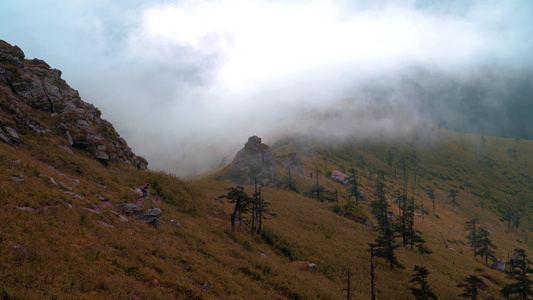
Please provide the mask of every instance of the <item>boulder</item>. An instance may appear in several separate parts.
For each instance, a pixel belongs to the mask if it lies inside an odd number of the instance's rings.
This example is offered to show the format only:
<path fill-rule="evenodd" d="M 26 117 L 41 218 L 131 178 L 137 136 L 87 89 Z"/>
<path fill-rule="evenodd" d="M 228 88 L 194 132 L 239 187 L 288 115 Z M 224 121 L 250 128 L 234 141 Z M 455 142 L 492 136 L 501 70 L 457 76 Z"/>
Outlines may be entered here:
<path fill-rule="evenodd" d="M 95 158 L 101 163 L 105 166 L 108 166 L 109 164 L 109 155 L 103 151 L 98 150 L 96 153 Z"/>
<path fill-rule="evenodd" d="M 370 228 L 374 228 L 374 226 L 371 220 L 369 219 L 365 219 L 363 223 L 362 224 Z"/>
<path fill-rule="evenodd" d="M 317 267 L 318 266 L 314 263 L 309 263 L 308 267 L 309 267 L 310 272 L 314 273 L 312 272 L 316 271 Z"/>
<path fill-rule="evenodd" d="M 501 259 L 497 259 L 499 260 L 494 261 L 491 267 L 491 269 L 496 270 L 501 272 L 505 272 L 507 265 L 505 261 Z"/>
<path fill-rule="evenodd" d="M 11 140 L 0 130 L 0 141 L 1 141 L 7 144 L 12 144 Z"/>
<path fill-rule="evenodd" d="M 131 203 L 125 203 L 117 205 L 119 206 L 116 207 L 121 210 L 122 213 L 128 216 L 130 216 L 137 215 L 142 213 L 143 206 Z"/>
<path fill-rule="evenodd" d="M 245 185 L 250 185 L 254 184 L 254 180 L 257 179 L 257 183 L 262 185 L 273 186 L 277 184 L 279 176 L 278 170 L 276 164 L 275 159 L 268 145 L 261 143 L 261 138 L 255 136 L 251 136 L 245 146 L 236 155 L 232 163 L 233 164 L 228 178 L 238 184 Z"/>
<path fill-rule="evenodd" d="M 11 137 L 11 140 L 16 143 L 20 143 L 19 135 L 17 131 L 13 128 L 8 126 L 5 126 L 4 128 Z"/>
<path fill-rule="evenodd" d="M 143 214 L 137 215 L 135 218 L 140 221 L 144 222 L 144 223 L 152 225 L 159 229 L 160 229 L 160 225 L 159 218 L 160 218 L 162 214 L 162 210 L 159 208 L 153 208 L 155 209 L 150 209 Z"/>
<path fill-rule="evenodd" d="M 176 220 L 172 219 L 171 222 L 172 225 L 176 227 L 181 227 L 180 223 Z"/>

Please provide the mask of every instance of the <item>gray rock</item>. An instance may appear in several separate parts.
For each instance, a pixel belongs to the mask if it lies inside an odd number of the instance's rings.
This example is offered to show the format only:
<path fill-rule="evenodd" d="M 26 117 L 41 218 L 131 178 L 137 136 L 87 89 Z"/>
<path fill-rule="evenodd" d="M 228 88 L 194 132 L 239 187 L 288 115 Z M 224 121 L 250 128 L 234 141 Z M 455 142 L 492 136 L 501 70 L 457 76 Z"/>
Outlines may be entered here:
<path fill-rule="evenodd" d="M 24 179 L 14 176 L 12 176 L 12 180 L 13 179 L 18 182 L 24 182 Z"/>
<path fill-rule="evenodd" d="M 73 189 L 73 188 L 69 186 L 62 182 L 59 182 L 60 187 L 66 190 L 72 191 Z"/>
<path fill-rule="evenodd" d="M 74 142 L 72 137 L 69 131 L 68 130 L 66 131 L 67 141 L 69 146 L 73 146 Z"/>
<path fill-rule="evenodd" d="M 79 199 L 83 199 L 83 196 L 80 195 L 73 192 L 67 191 L 62 191 L 63 193 L 68 194 L 74 197 Z"/>
<path fill-rule="evenodd" d="M 507 265 L 505 261 L 501 259 L 497 259 L 499 260 L 494 261 L 491 267 L 491 269 L 496 270 L 501 272 L 505 272 Z"/>
<path fill-rule="evenodd" d="M 124 204 L 120 204 L 116 207 L 120 209 L 122 213 L 128 216 L 138 215 L 142 213 L 143 206 L 131 203 L 122 203 Z"/>
<path fill-rule="evenodd" d="M 24 68 L 24 58 L 25 56 L 23 51 L 17 46 L 9 47 L 10 46 L 7 42 L 0 40 L 0 61 L 6 61 L 20 68 Z"/>
<path fill-rule="evenodd" d="M 0 141 L 5 142 L 3 143 L 9 144 L 11 145 L 12 143 L 10 139 L 4 134 L 0 131 Z"/>
<path fill-rule="evenodd" d="M 4 127 L 7 132 L 11 137 L 11 140 L 15 142 L 16 143 L 20 143 L 19 135 L 17 131 L 11 127 L 7 126 Z"/>
<path fill-rule="evenodd" d="M 112 225 L 103 221 L 101 221 L 101 224 L 106 227 L 110 228 L 114 228 L 116 227 Z"/>
<path fill-rule="evenodd" d="M 140 221 L 144 222 L 144 223 L 152 225 L 159 229 L 160 229 L 160 225 L 159 218 L 160 218 L 162 214 L 162 210 L 159 208 L 155 208 L 149 210 L 143 214 L 141 215 L 137 215 L 135 218 Z"/>
<path fill-rule="evenodd" d="M 14 122 L 13 131 L 3 128 L 0 132 L 0 141 L 11 145 L 20 142 L 21 136 L 14 129 L 29 128 L 39 136 L 44 136 L 48 132 L 52 132 L 51 128 L 44 128 L 39 125 L 44 123 L 33 121 L 36 116 L 27 109 L 28 105 L 34 109 L 49 112 L 56 118 L 60 118 L 61 122 L 57 127 L 66 132 L 66 137 L 69 146 L 85 149 L 96 159 L 102 161 L 105 165 L 109 162 L 124 162 L 129 163 L 141 169 L 148 169 L 146 160 L 138 158 L 124 140 L 116 132 L 111 123 L 101 119 L 101 112 L 93 105 L 85 102 L 80 98 L 79 93 L 68 85 L 61 77 L 61 71 L 50 67 L 47 63 L 40 59 L 24 60 L 24 54 L 21 49 L 0 40 L 0 88 L 5 95 L 17 117 L 2 121 L 3 125 L 9 121 Z M 102 145 L 115 145 L 115 149 L 108 150 Z M 96 151 L 103 151 L 104 155 Z M 108 157 L 112 154 L 112 158 Z"/>
<path fill-rule="evenodd" d="M 33 212 L 37 210 L 36 209 L 29 207 L 16 207 L 20 210 L 27 211 L 29 211 Z"/>
<path fill-rule="evenodd" d="M 108 166 L 109 162 L 109 155 L 103 151 L 98 150 L 97 152 L 96 150 L 96 156 L 95 156 L 97 160 L 101 163 L 106 166 Z"/>
<path fill-rule="evenodd" d="M 248 140 L 244 148 L 237 153 L 233 161 L 233 165 L 229 176 L 235 183 L 245 185 L 250 185 L 254 184 L 254 179 L 257 179 L 257 183 L 262 185 L 275 186 L 278 181 L 279 175 L 275 160 L 269 146 L 261 143 L 261 138 L 252 135 Z"/>
<path fill-rule="evenodd" d="M 364 225 L 370 228 L 374 228 L 372 221 L 369 219 L 365 219 L 363 223 L 363 225 Z"/>
<path fill-rule="evenodd" d="M 316 271 L 317 267 L 318 266 L 314 263 L 309 263 L 309 264 L 308 266 L 310 271 L 312 272 Z"/>

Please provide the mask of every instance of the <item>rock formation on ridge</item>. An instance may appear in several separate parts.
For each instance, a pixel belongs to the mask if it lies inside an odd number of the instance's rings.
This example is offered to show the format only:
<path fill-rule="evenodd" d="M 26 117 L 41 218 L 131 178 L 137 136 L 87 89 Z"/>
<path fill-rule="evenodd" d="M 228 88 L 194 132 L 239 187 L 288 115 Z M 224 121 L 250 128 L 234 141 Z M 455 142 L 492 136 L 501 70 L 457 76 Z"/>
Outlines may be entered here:
<path fill-rule="evenodd" d="M 63 137 L 65 146 L 82 149 L 104 165 L 120 161 L 130 163 L 137 168 L 146 169 L 148 164 L 145 159 L 134 154 L 128 146 L 125 140 L 121 138 L 110 123 L 100 118 L 101 112 L 91 104 L 84 102 L 80 97 L 78 92 L 70 87 L 61 77 L 61 71 L 50 67 L 47 63 L 40 59 L 27 60 L 22 50 L 16 46 L 12 46 L 4 41 L 0 40 L 0 141 L 11 145 L 24 144 L 24 140 L 21 136 L 25 134 L 34 134 L 40 136 L 55 134 Z M 48 115 L 52 122 L 41 120 L 35 110 L 43 112 Z"/>
<path fill-rule="evenodd" d="M 257 179 L 257 183 L 263 185 L 273 186 L 277 184 L 279 175 L 274 157 L 268 145 L 261 143 L 261 138 L 252 135 L 248 140 L 244 148 L 237 153 L 232 163 L 233 164 L 230 173 L 230 179 L 234 181 L 235 183 L 243 185 L 250 185 L 254 184 L 254 179 Z"/>

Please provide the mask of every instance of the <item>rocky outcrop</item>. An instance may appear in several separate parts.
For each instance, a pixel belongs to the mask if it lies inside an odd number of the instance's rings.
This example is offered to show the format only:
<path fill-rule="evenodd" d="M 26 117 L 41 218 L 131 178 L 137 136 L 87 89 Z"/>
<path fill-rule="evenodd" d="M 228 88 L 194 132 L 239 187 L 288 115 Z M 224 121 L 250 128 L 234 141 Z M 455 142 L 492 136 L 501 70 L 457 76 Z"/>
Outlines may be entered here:
<path fill-rule="evenodd" d="M 119 136 L 110 123 L 100 118 L 101 112 L 91 104 L 83 101 L 76 90 L 72 89 L 61 77 L 61 71 L 50 67 L 45 61 L 37 59 L 30 60 L 24 59 L 24 53 L 18 46 L 13 46 L 0 39 L 0 141 L 11 145 L 24 144 L 24 134 L 31 133 L 41 136 L 49 134 L 59 134 L 64 140 L 64 145 L 81 149 L 88 152 L 95 159 L 105 165 L 120 161 L 129 163 L 138 168 L 147 169 L 147 161 L 135 155 L 128 146 L 125 140 Z M 52 122 L 39 120 L 35 110 L 47 113 Z"/>
<path fill-rule="evenodd" d="M 491 269 L 496 270 L 504 273 L 507 268 L 507 263 L 503 260 L 501 259 L 497 259 L 499 260 L 494 261 L 491 267 Z"/>
<path fill-rule="evenodd" d="M 274 186 L 278 183 L 279 174 L 274 157 L 268 145 L 261 143 L 261 138 L 255 136 L 251 136 L 245 146 L 236 155 L 232 163 L 230 174 L 230 179 L 238 184 L 245 185 L 253 185 L 256 178 L 258 184 L 270 186 Z"/>
<path fill-rule="evenodd" d="M 136 219 L 150 225 L 154 226 L 159 229 L 161 228 L 159 218 L 160 218 L 162 214 L 162 210 L 159 208 L 153 208 L 140 215 L 136 216 Z"/>
<path fill-rule="evenodd" d="M 162 211 L 160 208 L 156 208 L 150 209 L 143 213 L 143 206 L 138 204 L 130 203 L 123 203 L 117 206 L 117 207 L 124 215 L 129 216 L 133 216 L 137 220 L 156 227 L 156 228 L 160 229 L 160 223 L 159 219 L 162 215 Z"/>

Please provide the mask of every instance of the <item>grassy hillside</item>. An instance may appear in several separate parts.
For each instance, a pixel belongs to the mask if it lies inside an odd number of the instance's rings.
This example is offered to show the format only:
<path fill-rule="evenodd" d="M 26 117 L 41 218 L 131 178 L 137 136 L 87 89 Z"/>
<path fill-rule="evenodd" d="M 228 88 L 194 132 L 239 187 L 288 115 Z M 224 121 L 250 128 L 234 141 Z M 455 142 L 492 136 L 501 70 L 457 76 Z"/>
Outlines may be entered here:
<path fill-rule="evenodd" d="M 421 265 L 430 270 L 429 283 L 441 299 L 456 299 L 461 290 L 455 286 L 473 272 L 485 278 L 489 287 L 482 295 L 500 297 L 499 290 L 507 280 L 504 275 L 485 266 L 479 258 L 475 259 L 465 237 L 464 223 L 474 217 L 492 233 L 491 237 L 497 246 L 497 256 L 506 259 L 516 246 L 532 251 L 527 237 L 532 225 L 530 217 L 531 173 L 525 162 L 533 152 L 531 141 L 519 141 L 517 158 L 507 151 L 517 145 L 516 139 L 486 137 L 482 146 L 481 137 L 434 129 L 428 137 L 394 144 L 346 141 L 328 142 L 298 138 L 283 139 L 272 148 L 277 155 L 299 150 L 312 144 L 314 152 L 302 151 L 306 176 L 293 175 L 300 193 L 276 188 L 263 188 L 263 195 L 278 216 L 265 220 L 263 236 L 251 236 L 248 222 L 238 226 L 235 234 L 231 234 L 229 218 L 234 206 L 221 196 L 232 183 L 208 178 L 185 182 L 174 176 L 158 172 L 137 170 L 126 164 L 113 164 L 105 168 L 80 150 L 68 150 L 61 139 L 26 138 L 27 143 L 16 148 L 0 143 L 1 208 L 0 213 L 0 292 L 16 299 L 68 298 L 93 299 L 103 298 L 210 299 L 226 298 L 265 299 L 343 299 L 346 295 L 347 269 L 351 271 L 351 289 L 355 298 L 370 299 L 370 271 L 368 245 L 377 236 L 373 229 L 335 213 L 347 204 L 348 192 L 344 186 L 327 178 L 331 171 L 356 166 L 361 177 L 361 188 L 372 201 L 377 168 L 385 171 L 387 193 L 392 197 L 393 191 L 405 182 L 403 171 L 397 167 L 394 180 L 394 167 L 402 156 L 411 157 L 415 149 L 419 160 L 416 185 L 414 179 L 415 167 L 407 163 L 408 189 L 420 206 L 424 202 L 424 215 L 417 216 L 416 223 L 434 254 L 422 255 L 416 251 L 401 247 L 396 252 L 405 269 L 389 270 L 385 261 L 377 259 L 377 299 L 412 299 L 409 282 L 414 265 Z M 143 203 L 145 209 L 159 206 L 163 211 L 161 230 L 129 218 L 129 222 L 121 222 L 116 205 L 126 202 L 138 202 L 140 197 L 130 189 L 145 183 L 151 183 L 153 193 Z M 329 190 L 338 192 L 338 202 L 320 202 L 304 195 L 315 183 L 317 165 L 319 170 L 319 182 Z M 504 215 L 509 208 L 520 213 L 519 228 L 513 220 L 510 229 Z M 435 214 L 423 188 L 433 187 L 437 196 Z M 453 188 L 459 191 L 456 210 L 452 209 L 447 193 Z M 356 208 L 358 215 L 372 219 L 368 205 L 364 202 Z M 389 152 L 394 146 L 393 164 L 388 163 Z M 315 272 L 308 268 L 309 262 L 318 265 Z M 364 173 L 360 160 L 361 155 L 366 163 Z M 392 201 L 391 210 L 397 214 L 397 208 Z M 177 220 L 181 226 L 173 226 L 171 220 Z M 253 193 L 252 187 L 245 187 L 249 195 Z M 313 179 L 307 178 L 311 172 L 315 173 Z"/>
<path fill-rule="evenodd" d="M 51 132 L 44 137 L 21 131 L 21 143 L 14 146 L 0 143 L 0 290 L 4 297 L 18 299 L 286 299 L 341 299 L 346 297 L 347 271 L 351 273 L 350 287 L 354 298 L 370 299 L 370 257 L 368 244 L 374 241 L 378 233 L 361 223 L 368 218 L 375 224 L 368 203 L 373 200 L 378 170 L 384 171 L 385 188 L 393 214 L 398 215 L 394 192 L 406 186 L 418 205 L 415 223 L 433 253 L 427 256 L 403 246 L 396 250 L 399 260 L 406 268 L 389 270 L 384 260 L 376 258 L 376 286 L 378 299 L 412 299 L 409 282 L 415 265 L 425 266 L 430 272 L 429 283 L 440 299 L 456 299 L 461 289 L 455 286 L 472 273 L 483 277 L 489 288 L 481 293 L 484 298 L 501 298 L 499 291 L 508 280 L 504 275 L 485 266 L 479 257 L 475 258 L 466 238 L 465 222 L 474 218 L 491 233 L 498 257 L 507 260 L 515 248 L 520 247 L 531 253 L 530 233 L 533 226 L 531 218 L 532 174 L 528 161 L 533 161 L 533 145 L 531 141 L 469 135 L 423 125 L 396 142 L 386 138 L 368 139 L 288 136 L 271 145 L 276 157 L 297 151 L 303 159 L 304 175 L 291 174 L 299 192 L 275 188 L 262 188 L 262 195 L 277 216 L 265 220 L 262 236 L 251 236 L 249 220 L 237 226 L 235 234 L 230 230 L 230 216 L 234 205 L 221 197 L 233 183 L 219 179 L 228 168 L 187 181 L 162 172 L 140 170 L 127 163 L 113 163 L 106 167 L 96 161 L 86 150 L 68 147 L 66 139 Z M 125 202 L 142 203 L 145 210 L 157 207 L 162 208 L 161 230 L 130 218 L 125 222 L 116 206 Z M 358 207 L 350 203 L 347 187 L 328 178 L 333 170 L 347 171 L 351 167 L 358 169 L 360 188 L 368 197 Z M 331 201 L 317 201 L 307 194 L 316 183 L 318 175 L 318 183 L 330 192 Z M 57 122 L 52 115 L 35 111 L 33 117 L 43 125 Z M 131 189 L 146 183 L 150 184 L 152 193 L 146 200 Z M 451 189 L 459 191 L 455 210 L 448 195 Z M 436 194 L 435 211 L 426 191 L 430 186 Z M 245 191 L 251 196 L 254 187 L 248 186 Z M 316 270 L 309 268 L 309 264 L 316 264 Z M 280 169 L 282 177 L 289 174 Z"/>

